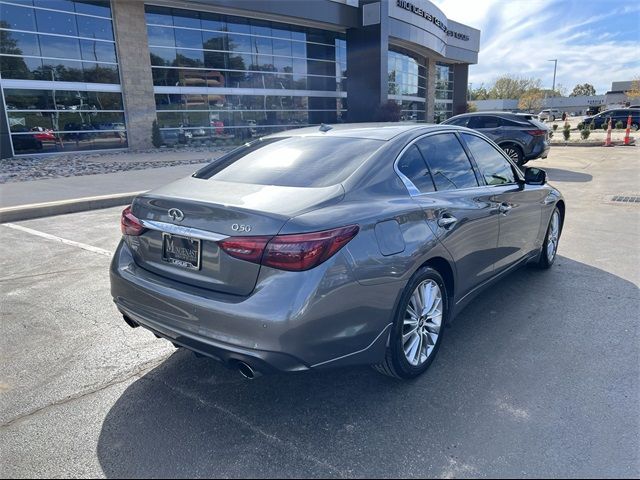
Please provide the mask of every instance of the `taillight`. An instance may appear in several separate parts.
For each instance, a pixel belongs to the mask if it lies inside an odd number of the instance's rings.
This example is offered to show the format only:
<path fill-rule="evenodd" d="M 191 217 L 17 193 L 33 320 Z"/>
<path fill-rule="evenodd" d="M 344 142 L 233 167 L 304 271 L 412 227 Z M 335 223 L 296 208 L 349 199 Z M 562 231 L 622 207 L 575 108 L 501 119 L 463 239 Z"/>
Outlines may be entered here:
<path fill-rule="evenodd" d="M 121 217 L 121 230 L 124 235 L 139 236 L 146 230 L 140 222 L 133 214 L 130 205 L 123 210 Z"/>
<path fill-rule="evenodd" d="M 539 129 L 535 130 L 529 130 L 525 132 L 533 136 L 545 136 L 547 132 L 546 130 L 542 130 Z"/>
<path fill-rule="evenodd" d="M 233 237 L 219 242 L 220 247 L 230 256 L 278 269 L 292 271 L 302 271 L 314 268 L 330 258 L 353 238 L 359 232 L 359 227 L 355 225 L 325 231 L 302 234 L 280 235 L 273 237 Z"/>

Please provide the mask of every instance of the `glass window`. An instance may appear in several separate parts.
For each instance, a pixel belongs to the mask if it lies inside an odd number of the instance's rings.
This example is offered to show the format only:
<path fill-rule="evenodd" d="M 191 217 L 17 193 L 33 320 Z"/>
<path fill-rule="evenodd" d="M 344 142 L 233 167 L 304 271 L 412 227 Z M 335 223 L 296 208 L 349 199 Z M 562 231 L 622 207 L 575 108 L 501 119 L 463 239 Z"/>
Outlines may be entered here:
<path fill-rule="evenodd" d="M 468 127 L 474 129 L 480 129 L 499 128 L 499 121 L 498 117 L 483 115 L 471 116 L 468 123 Z"/>
<path fill-rule="evenodd" d="M 4 79 L 41 79 L 36 77 L 42 73 L 42 60 L 38 58 L 4 57 L 3 55 L 0 59 L 0 73 Z"/>
<path fill-rule="evenodd" d="M 161 7 L 145 5 L 145 16 L 147 24 L 160 25 L 173 26 L 173 18 L 171 14 L 171 9 L 165 7 Z"/>
<path fill-rule="evenodd" d="M 202 49 L 203 45 L 202 35 L 199 30 L 191 30 L 175 28 L 175 34 L 176 46 L 179 47 L 195 48 Z"/>
<path fill-rule="evenodd" d="M 4 31 L 0 31 L 0 52 L 15 55 L 29 55 L 40 56 L 40 50 L 37 34 Z"/>
<path fill-rule="evenodd" d="M 423 193 L 431 192 L 435 190 L 434 184 L 427 166 L 421 154 L 416 145 L 412 145 L 405 153 L 399 161 L 397 165 L 400 172 L 409 179 L 420 192 Z"/>
<path fill-rule="evenodd" d="M 246 147 L 247 153 L 239 157 L 238 151 L 232 161 L 213 162 L 210 169 L 205 169 L 206 176 L 199 178 L 209 178 L 220 181 L 295 187 L 325 187 L 341 183 L 376 150 L 384 143 L 377 140 L 328 137 L 291 137 L 274 140 L 260 148 Z"/>
<path fill-rule="evenodd" d="M 462 133 L 462 135 L 485 181 L 488 185 L 515 184 L 515 177 L 513 169 L 511 165 L 498 150 L 486 141 L 477 136 Z"/>
<path fill-rule="evenodd" d="M 78 15 L 77 19 L 79 36 L 83 37 L 107 40 L 114 40 L 112 24 L 111 20 Z"/>
<path fill-rule="evenodd" d="M 47 0 L 46 7 L 57 10 L 61 10 L 70 12 L 74 12 L 75 10 L 74 2 L 71 0 Z M 37 2 L 38 4 L 41 2 Z"/>
<path fill-rule="evenodd" d="M 81 59 L 80 44 L 78 38 L 72 38 L 53 36 L 47 36 L 41 35 L 41 46 L 42 56 L 47 57 L 77 59 Z M 50 59 L 45 62 L 51 63 Z"/>
<path fill-rule="evenodd" d="M 214 32 L 202 31 L 203 41 L 203 48 L 211 50 L 226 50 L 227 44 L 226 34 L 219 32 Z"/>
<path fill-rule="evenodd" d="M 417 142 L 418 147 L 429 165 L 432 176 L 437 189 L 441 191 L 476 187 L 479 185 L 473 170 L 471 163 L 457 137 L 453 134 L 438 134 L 425 137 Z"/>
<path fill-rule="evenodd" d="M 229 33 L 228 36 L 228 47 L 230 51 L 249 53 L 253 52 L 252 51 L 252 46 L 251 37 L 246 35 L 233 34 Z"/>
<path fill-rule="evenodd" d="M 86 60 L 102 62 L 108 62 L 117 63 L 115 45 L 116 44 L 107 42 L 101 42 L 82 40 L 80 42 L 81 47 L 82 59 Z"/>
<path fill-rule="evenodd" d="M 34 79 L 37 80 L 63 81 L 68 82 L 85 82 L 82 65 L 81 61 L 76 61 L 56 59 L 44 59 L 41 72 L 34 72 Z"/>
<path fill-rule="evenodd" d="M 458 118 L 453 118 L 445 122 L 446 124 L 464 127 L 466 127 L 469 122 L 470 117 L 462 117 Z"/>
<path fill-rule="evenodd" d="M 65 13 L 46 10 L 36 10 L 36 16 L 38 31 L 44 33 L 50 33 L 73 36 L 77 36 L 78 34 L 76 19 L 76 15 Z"/>
<path fill-rule="evenodd" d="M 4 28 L 10 28 L 19 30 L 36 31 L 36 27 L 35 14 L 33 8 L 26 8 L 2 3 L 0 6 L 0 25 Z"/>
<path fill-rule="evenodd" d="M 172 9 L 174 26 L 187 27 L 191 28 L 200 29 L 201 27 L 200 20 L 200 16 L 198 12 L 192 11 L 190 10 Z"/>
<path fill-rule="evenodd" d="M 213 30 L 222 32 L 226 30 L 226 23 L 221 15 L 210 13 L 201 13 L 201 25 L 203 29 L 208 30 Z"/>
<path fill-rule="evenodd" d="M 85 0 L 81 1 L 75 1 L 75 12 L 80 13 L 107 17 L 111 18 L 111 11 L 110 4 L 109 0 Z"/>
<path fill-rule="evenodd" d="M 174 47 L 175 43 L 174 28 L 163 27 L 149 26 L 147 31 L 148 33 L 148 41 L 149 45 L 158 46 L 163 46 Z"/>

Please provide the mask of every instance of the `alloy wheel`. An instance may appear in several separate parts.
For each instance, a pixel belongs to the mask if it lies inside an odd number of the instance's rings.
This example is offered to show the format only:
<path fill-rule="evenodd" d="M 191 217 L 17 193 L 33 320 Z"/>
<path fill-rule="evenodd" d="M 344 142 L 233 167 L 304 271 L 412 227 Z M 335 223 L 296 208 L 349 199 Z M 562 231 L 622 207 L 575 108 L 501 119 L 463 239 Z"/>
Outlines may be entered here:
<path fill-rule="evenodd" d="M 547 241 L 547 247 L 546 252 L 548 261 L 551 262 L 554 258 L 556 254 L 557 250 L 560 228 L 560 222 L 559 213 L 555 210 L 551 219 L 551 221 Z"/>
<path fill-rule="evenodd" d="M 442 293 L 438 284 L 432 280 L 426 280 L 418 285 L 411 296 L 405 313 L 402 332 L 402 344 L 406 360 L 413 366 L 418 367 L 427 361 L 436 346 L 442 325 L 443 311 Z"/>

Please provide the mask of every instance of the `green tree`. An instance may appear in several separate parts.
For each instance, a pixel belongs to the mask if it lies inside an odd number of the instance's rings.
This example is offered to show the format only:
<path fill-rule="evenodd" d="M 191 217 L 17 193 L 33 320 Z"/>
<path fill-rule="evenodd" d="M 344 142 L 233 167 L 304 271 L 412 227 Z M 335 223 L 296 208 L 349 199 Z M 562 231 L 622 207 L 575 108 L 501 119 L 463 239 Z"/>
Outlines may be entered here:
<path fill-rule="evenodd" d="M 519 100 L 518 107 L 519 109 L 531 112 L 534 111 L 539 111 L 542 107 L 542 102 L 544 98 L 544 93 L 540 89 L 536 88 L 532 88 L 527 91 L 523 93 Z"/>
<path fill-rule="evenodd" d="M 541 79 L 527 78 L 509 74 L 500 77 L 495 81 L 493 86 L 488 90 L 488 99 L 518 99 L 522 97 L 524 93 L 532 89 L 541 90 Z"/>
<path fill-rule="evenodd" d="M 596 95 L 596 91 L 593 85 L 587 83 L 583 83 L 585 84 L 580 84 L 576 85 L 570 95 L 571 97 L 580 96 L 592 96 Z"/>
<path fill-rule="evenodd" d="M 478 110 L 476 104 L 472 102 L 468 102 L 466 108 L 466 112 L 469 113 L 477 112 Z"/>

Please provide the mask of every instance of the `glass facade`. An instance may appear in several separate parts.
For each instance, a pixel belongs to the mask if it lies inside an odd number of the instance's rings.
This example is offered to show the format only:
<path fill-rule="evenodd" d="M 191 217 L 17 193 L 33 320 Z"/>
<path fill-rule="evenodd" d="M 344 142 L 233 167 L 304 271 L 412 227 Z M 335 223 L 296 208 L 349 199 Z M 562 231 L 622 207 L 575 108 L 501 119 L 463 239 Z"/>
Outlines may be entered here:
<path fill-rule="evenodd" d="M 406 121 L 425 121 L 426 105 L 426 96 L 427 74 L 424 61 L 420 61 L 407 54 L 396 51 L 390 50 L 388 58 L 388 73 L 389 87 L 388 92 L 392 97 L 401 107 L 401 120 Z"/>
<path fill-rule="evenodd" d="M 453 116 L 453 99 L 454 77 L 454 71 L 453 66 L 442 63 L 436 63 L 436 88 L 435 111 L 434 119 L 435 123 L 439 123 Z"/>
<path fill-rule="evenodd" d="M 53 0 L 44 1 L 18 0 L 0 0 L 0 74 L 14 153 L 19 154 L 114 148 L 127 147 L 126 131 L 110 5 L 109 1 Z"/>
<path fill-rule="evenodd" d="M 167 138 L 178 134 L 184 142 L 198 138 L 247 137 L 279 130 L 327 122 L 332 123 L 342 120 L 346 113 L 346 42 L 343 34 L 321 30 L 227 15 L 151 6 L 145 6 L 158 123 Z"/>

